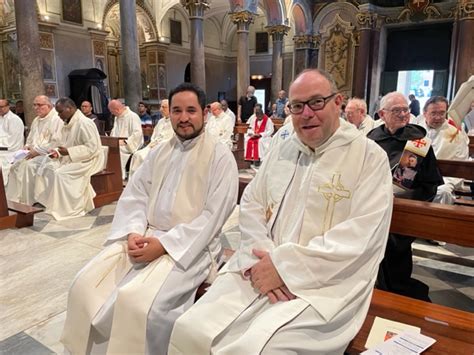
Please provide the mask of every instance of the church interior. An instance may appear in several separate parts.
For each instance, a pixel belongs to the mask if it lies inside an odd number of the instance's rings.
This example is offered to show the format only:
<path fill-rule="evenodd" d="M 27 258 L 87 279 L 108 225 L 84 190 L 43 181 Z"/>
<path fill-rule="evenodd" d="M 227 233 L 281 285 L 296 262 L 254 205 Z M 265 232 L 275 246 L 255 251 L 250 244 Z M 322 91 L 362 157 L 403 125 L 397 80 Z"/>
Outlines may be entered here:
<path fill-rule="evenodd" d="M 0 98 L 8 99 L 11 105 L 20 100 L 24 103 L 24 124 L 30 126 L 35 116 L 32 104 L 36 95 L 46 95 L 53 103 L 62 97 L 71 97 L 79 107 L 82 100 L 89 100 L 108 131 L 113 127 L 107 103 L 112 99 L 122 99 L 134 112 L 140 101 L 146 103 L 153 113 L 158 112 L 161 100 L 167 99 L 170 91 L 183 82 L 192 82 L 205 89 L 208 103 L 225 100 L 236 114 L 239 97 L 245 96 L 249 85 L 254 86 L 265 111 L 277 99 L 279 90 L 287 91 L 296 75 L 306 68 L 320 68 L 331 74 L 345 99 L 357 97 L 366 101 L 368 114 L 374 117 L 382 96 L 392 91 L 415 95 L 422 104 L 430 97 L 440 95 L 452 100 L 460 88 L 474 73 L 474 0 L 366 0 L 358 1 L 292 0 L 9 0 L 0 0 Z M 116 179 L 107 174 L 90 178 L 97 193 L 95 209 L 81 217 L 59 221 L 41 211 L 28 210 L 30 223 L 0 230 L 0 354 L 62 354 L 65 350 L 59 340 L 66 316 L 68 290 L 75 276 L 88 261 L 99 253 L 110 230 L 117 201 L 122 191 L 118 146 L 106 137 L 101 144 L 108 147 L 107 170 L 115 169 Z M 471 194 L 464 197 L 467 202 L 450 221 L 456 229 L 445 236 L 447 243 L 430 242 L 432 238 L 420 237 L 413 244 L 413 277 L 429 285 L 431 302 L 448 310 L 460 311 L 467 320 L 460 328 L 472 334 L 474 303 L 474 207 Z M 225 250 L 236 250 L 240 244 L 238 205 L 222 229 L 220 239 Z M 444 344 L 470 351 L 445 353 L 473 353 L 474 343 L 447 335 Z M 448 229 L 447 224 L 436 227 L 436 219 L 447 217 L 434 210 L 424 229 Z M 236 155 L 243 183 L 253 169 L 242 157 Z M 401 205 L 393 207 L 400 224 L 409 223 Z M 429 310 L 425 317 L 436 320 L 440 310 Z M 474 156 L 474 139 L 471 135 L 470 158 Z M 0 190 L 0 215 L 5 194 Z M 408 316 L 401 321 L 411 322 Z"/>

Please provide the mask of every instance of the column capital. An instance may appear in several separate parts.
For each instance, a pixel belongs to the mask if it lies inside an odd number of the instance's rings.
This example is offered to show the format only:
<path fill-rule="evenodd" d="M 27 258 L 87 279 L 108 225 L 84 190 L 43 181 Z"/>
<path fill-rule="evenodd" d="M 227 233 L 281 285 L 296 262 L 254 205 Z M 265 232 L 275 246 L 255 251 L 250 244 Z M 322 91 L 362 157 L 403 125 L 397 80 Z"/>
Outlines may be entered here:
<path fill-rule="evenodd" d="M 377 25 L 377 19 L 378 15 L 377 14 L 372 12 L 363 11 L 356 14 L 357 21 L 359 26 L 361 30 L 368 29 L 375 29 Z"/>
<path fill-rule="evenodd" d="M 314 44 L 313 35 L 298 35 L 293 37 L 294 45 L 296 49 L 309 48 L 313 48 L 314 46 Z"/>
<path fill-rule="evenodd" d="M 181 5 L 187 9 L 189 13 L 190 19 L 194 18 L 198 18 L 202 19 L 204 15 L 205 10 L 209 9 L 210 5 L 208 0 L 180 0 Z"/>
<path fill-rule="evenodd" d="M 474 0 L 460 0 L 462 1 L 458 1 L 457 11 L 457 18 L 460 20 L 470 19 L 474 19 Z"/>
<path fill-rule="evenodd" d="M 232 22 L 238 26 L 238 31 L 247 31 L 249 30 L 249 26 L 253 23 L 255 18 L 255 14 L 249 11 L 241 11 L 237 12 L 229 13 L 230 19 L 231 17 Z"/>
<path fill-rule="evenodd" d="M 273 41 L 277 41 L 279 40 L 281 41 L 285 35 L 287 35 L 290 29 L 290 27 L 285 25 L 273 25 L 269 26 L 264 27 L 267 31 L 272 37 Z"/>

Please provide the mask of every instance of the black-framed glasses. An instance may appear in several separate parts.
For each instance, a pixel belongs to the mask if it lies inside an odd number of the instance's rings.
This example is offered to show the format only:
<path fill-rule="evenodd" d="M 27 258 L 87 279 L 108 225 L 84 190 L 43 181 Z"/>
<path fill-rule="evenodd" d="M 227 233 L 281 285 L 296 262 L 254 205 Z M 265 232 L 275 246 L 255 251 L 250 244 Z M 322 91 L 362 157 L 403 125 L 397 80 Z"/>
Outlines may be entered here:
<path fill-rule="evenodd" d="M 316 111 L 322 110 L 326 106 L 327 102 L 331 100 L 337 93 L 333 93 L 328 96 L 324 97 L 315 97 L 307 101 L 301 102 L 293 102 L 288 104 L 289 111 L 293 114 L 301 114 L 304 110 L 304 106 L 307 105 L 311 110 Z"/>

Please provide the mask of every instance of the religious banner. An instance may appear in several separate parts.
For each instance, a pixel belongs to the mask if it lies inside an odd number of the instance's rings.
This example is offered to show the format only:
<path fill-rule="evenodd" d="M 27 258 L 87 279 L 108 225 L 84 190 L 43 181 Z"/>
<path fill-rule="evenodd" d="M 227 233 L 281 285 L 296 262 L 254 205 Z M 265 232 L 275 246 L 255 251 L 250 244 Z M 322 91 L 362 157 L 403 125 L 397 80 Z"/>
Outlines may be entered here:
<path fill-rule="evenodd" d="M 421 163 L 426 156 L 431 145 L 431 140 L 427 138 L 420 139 L 407 141 L 399 162 L 394 168 L 393 177 L 393 184 L 406 190 L 412 188 L 416 176 L 421 167 Z"/>

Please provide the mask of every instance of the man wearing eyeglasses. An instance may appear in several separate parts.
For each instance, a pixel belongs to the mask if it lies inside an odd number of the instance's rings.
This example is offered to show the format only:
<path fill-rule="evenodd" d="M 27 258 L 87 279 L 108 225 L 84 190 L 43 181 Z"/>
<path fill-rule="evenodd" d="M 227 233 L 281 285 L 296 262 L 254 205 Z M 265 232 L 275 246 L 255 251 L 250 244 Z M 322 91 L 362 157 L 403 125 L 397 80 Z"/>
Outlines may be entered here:
<path fill-rule="evenodd" d="M 398 166 L 405 148 L 412 145 L 425 146 L 430 144 L 429 140 L 425 139 L 426 130 L 419 125 L 409 124 L 410 112 L 407 100 L 402 93 L 392 92 L 383 97 L 380 103 L 379 115 L 385 123 L 368 133 L 368 138 L 373 140 L 383 148 L 388 156 L 391 168 L 395 170 Z M 378 287 L 387 291 L 422 300 L 429 301 L 428 293 L 429 289 L 427 285 L 418 280 L 411 278 L 413 265 L 411 245 L 415 238 L 390 234 L 388 241 L 384 259 L 379 270 Z M 443 184 L 443 179 L 438 170 L 435 155 L 432 147 L 430 146 L 418 167 L 411 189 L 403 190 L 394 187 L 395 196 L 416 200 L 432 201 L 436 194 L 437 187 Z"/>
<path fill-rule="evenodd" d="M 22 120 L 17 115 L 10 111 L 10 104 L 8 100 L 4 99 L 0 99 L 0 164 L 2 172 L 4 184 L 7 184 L 11 164 L 9 162 L 15 152 L 22 148 L 24 140 L 24 126 Z"/>
<path fill-rule="evenodd" d="M 348 123 L 339 119 L 343 99 L 331 77 L 323 71 L 313 69 L 302 72 L 290 86 L 289 95 L 292 119 L 296 133 L 273 148 L 266 157 L 265 162 L 245 191 L 241 200 L 240 219 L 241 240 L 240 249 L 235 253 L 206 294 L 175 323 L 168 354 L 204 354 L 215 353 L 238 354 L 342 354 L 350 341 L 356 335 L 366 316 L 379 263 L 382 258 L 390 223 L 393 197 L 390 171 L 384 151 Z"/>
<path fill-rule="evenodd" d="M 61 131 L 63 124 L 49 98 L 43 95 L 40 95 L 34 98 L 33 105 L 36 115 L 37 115 L 33 121 L 23 150 L 27 151 L 26 159 L 20 160 L 13 164 L 10 173 L 10 178 L 6 190 L 7 197 L 13 201 L 22 203 L 32 205 L 36 202 L 34 195 L 35 184 L 34 183 L 38 168 L 50 159 L 47 157 L 49 148 L 57 147 L 61 140 Z"/>
<path fill-rule="evenodd" d="M 437 159 L 452 160 L 468 160 L 469 156 L 469 139 L 465 132 L 448 123 L 447 117 L 448 103 L 447 98 L 440 96 L 433 96 L 425 104 L 423 110 L 424 119 L 419 124 L 427 130 L 427 136 L 432 142 L 432 146 Z M 461 187 L 464 180 L 462 179 L 450 177 L 444 177 L 444 184 L 438 187 L 436 195 L 433 202 L 448 204 L 454 204 L 455 199 L 454 190 Z"/>

